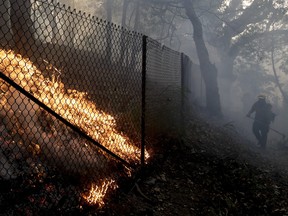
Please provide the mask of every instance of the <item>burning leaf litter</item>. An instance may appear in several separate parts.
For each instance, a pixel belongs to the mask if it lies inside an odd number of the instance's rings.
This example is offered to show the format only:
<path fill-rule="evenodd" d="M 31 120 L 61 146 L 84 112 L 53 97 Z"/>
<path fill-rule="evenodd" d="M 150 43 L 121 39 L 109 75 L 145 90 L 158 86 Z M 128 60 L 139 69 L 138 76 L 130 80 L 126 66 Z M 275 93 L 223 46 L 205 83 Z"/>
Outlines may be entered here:
<path fill-rule="evenodd" d="M 20 55 L 16 55 L 12 50 L 6 51 L 0 49 L 0 70 L 27 91 L 31 93 L 42 102 L 64 118 L 84 130 L 87 134 L 107 148 L 125 160 L 136 163 L 139 161 L 141 152 L 139 148 L 133 145 L 127 136 L 116 130 L 116 122 L 114 117 L 98 109 L 95 104 L 87 99 L 87 93 L 78 91 L 73 89 L 69 89 L 66 91 L 63 83 L 57 80 L 50 65 L 49 69 L 53 72 L 52 80 L 45 78 L 41 72 L 34 66 L 32 62 L 24 58 Z M 147 151 L 145 155 L 146 160 L 150 157 Z M 6 105 L 2 101 L 1 105 Z M 58 73 L 60 72 L 56 69 L 55 69 Z"/>
<path fill-rule="evenodd" d="M 11 79 L 25 90 L 30 93 L 39 100 L 71 123 L 80 128 L 99 143 L 125 160 L 132 163 L 138 163 L 140 159 L 141 150 L 133 144 L 131 140 L 122 133 L 116 130 L 116 121 L 114 117 L 97 108 L 95 104 L 87 98 L 87 93 L 78 91 L 74 89 L 66 89 L 63 83 L 59 81 L 60 71 L 50 65 L 45 69 L 52 73 L 51 79 L 44 76 L 42 72 L 30 61 L 17 54 L 10 50 L 7 51 L 0 49 L 0 71 Z M 103 199 L 108 189 L 117 187 L 114 179 L 106 180 L 101 183 L 97 184 L 92 184 L 89 194 L 82 197 L 90 204 L 97 204 L 100 206 L 104 205 Z M 11 105 L 7 103 L 6 93 L 10 91 L 10 87 L 2 81 L 0 92 L 0 109 L 5 108 L 8 110 Z M 35 151 L 38 155 L 41 151 L 41 145 L 35 144 Z M 145 152 L 145 159 L 149 158 L 148 152 Z"/>
<path fill-rule="evenodd" d="M 105 204 L 103 200 L 108 189 L 111 188 L 115 189 L 118 187 L 116 183 L 115 184 L 115 180 L 111 179 L 110 180 L 106 179 L 107 180 L 104 180 L 100 186 L 98 185 L 92 184 L 89 192 L 88 195 L 83 194 L 83 198 L 87 201 L 88 204 L 93 205 L 97 204 L 101 207 Z"/>

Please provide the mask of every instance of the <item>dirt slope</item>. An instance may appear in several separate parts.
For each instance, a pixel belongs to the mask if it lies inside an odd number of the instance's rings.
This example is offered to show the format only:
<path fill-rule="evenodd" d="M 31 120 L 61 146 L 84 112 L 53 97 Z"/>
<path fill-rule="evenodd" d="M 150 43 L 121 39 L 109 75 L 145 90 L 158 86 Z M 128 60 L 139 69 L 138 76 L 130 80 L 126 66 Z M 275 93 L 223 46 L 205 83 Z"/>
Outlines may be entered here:
<path fill-rule="evenodd" d="M 151 215 L 158 216 L 179 215 L 183 216 L 190 215 L 240 215 L 260 215 L 288 215 L 288 181 L 286 169 L 288 165 L 285 155 L 288 151 L 287 149 L 268 149 L 264 151 L 260 150 L 249 141 L 239 135 L 233 125 L 219 123 L 216 127 L 211 125 L 200 119 L 195 119 L 189 123 L 186 137 L 181 140 L 163 140 L 163 152 L 158 154 L 156 159 L 149 164 L 140 176 L 128 184 L 120 186 L 118 193 L 109 202 L 104 209 L 91 213 L 93 209 L 82 211 L 83 214 L 90 212 L 90 215 Z M 276 157 L 281 160 L 272 160 Z"/>
<path fill-rule="evenodd" d="M 277 146 L 270 146 L 264 151 L 258 148 L 250 141 L 241 135 L 233 124 L 223 121 L 219 123 L 209 124 L 203 119 L 192 117 L 187 126 L 186 135 L 179 139 L 163 136 L 159 140 L 159 149 L 153 149 L 154 156 L 147 166 L 132 179 L 123 179 L 116 192 L 106 199 L 104 208 L 98 209 L 79 202 L 73 193 L 77 188 L 72 184 L 64 189 L 67 179 L 57 175 L 53 175 L 44 182 L 39 182 L 36 178 L 18 179 L 23 184 L 12 183 L 2 180 L 0 186 L 0 215 L 77 215 L 126 216 L 195 216 L 244 215 L 259 216 L 288 215 L 288 159 L 287 155 L 288 149 L 281 143 Z M 42 206 L 45 200 L 54 201 L 57 205 Z M 41 214 L 36 214 L 32 212 L 41 212 Z"/>

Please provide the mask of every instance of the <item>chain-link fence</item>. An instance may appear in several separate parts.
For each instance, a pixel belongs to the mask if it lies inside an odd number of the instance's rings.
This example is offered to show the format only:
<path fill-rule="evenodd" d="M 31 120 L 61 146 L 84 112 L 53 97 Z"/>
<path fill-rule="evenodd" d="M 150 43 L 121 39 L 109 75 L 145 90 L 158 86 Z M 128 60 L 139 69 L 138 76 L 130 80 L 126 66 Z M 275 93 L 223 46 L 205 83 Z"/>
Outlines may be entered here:
<path fill-rule="evenodd" d="M 181 109 L 181 53 L 172 50 L 165 46 L 162 46 L 160 43 L 149 38 L 147 42 L 147 56 L 146 89 L 146 125 L 148 138 L 150 137 L 154 137 L 161 134 L 174 132 L 179 134 L 180 125 Z"/>
<path fill-rule="evenodd" d="M 1 17 L 0 44 L 0 173 L 0 207 L 4 214 L 17 214 L 57 212 L 67 213 L 83 211 L 83 205 L 92 204 L 102 205 L 106 194 L 116 187 L 118 179 L 129 177 L 136 166 L 145 163 L 150 151 L 145 149 L 145 143 L 160 133 L 178 131 L 181 125 L 181 68 L 181 54 L 166 47 L 138 33 L 132 32 L 100 19 L 76 12 L 50 1 L 5 0 L 0 2 Z M 153 150 L 153 144 L 148 147 Z"/>

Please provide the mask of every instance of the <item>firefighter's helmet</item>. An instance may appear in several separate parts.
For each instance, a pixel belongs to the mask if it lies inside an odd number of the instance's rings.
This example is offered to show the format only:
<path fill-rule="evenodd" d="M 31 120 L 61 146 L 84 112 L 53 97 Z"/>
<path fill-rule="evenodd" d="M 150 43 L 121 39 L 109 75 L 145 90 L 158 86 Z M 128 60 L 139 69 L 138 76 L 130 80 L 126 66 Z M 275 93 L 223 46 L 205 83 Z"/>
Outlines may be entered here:
<path fill-rule="evenodd" d="M 258 99 L 259 99 L 262 100 L 260 99 L 265 100 L 266 98 L 266 96 L 264 94 L 260 94 L 259 96 L 258 94 Z"/>

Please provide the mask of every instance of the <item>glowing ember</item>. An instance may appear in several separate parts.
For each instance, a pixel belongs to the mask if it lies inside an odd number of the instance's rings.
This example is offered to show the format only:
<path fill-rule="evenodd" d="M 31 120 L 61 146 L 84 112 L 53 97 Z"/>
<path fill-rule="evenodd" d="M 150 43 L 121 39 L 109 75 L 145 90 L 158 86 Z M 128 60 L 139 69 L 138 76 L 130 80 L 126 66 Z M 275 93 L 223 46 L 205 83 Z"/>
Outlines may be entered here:
<path fill-rule="evenodd" d="M 84 195 L 82 196 L 86 201 L 88 204 L 93 205 L 98 204 L 100 207 L 104 205 L 104 201 L 103 200 L 109 188 L 116 189 L 117 187 L 114 180 L 110 180 L 106 179 L 105 182 L 104 180 L 100 186 L 93 184 L 92 185 L 88 195 Z"/>
<path fill-rule="evenodd" d="M 63 83 L 59 81 L 55 75 L 55 71 L 59 76 L 61 73 L 57 69 L 50 65 L 47 69 L 54 73 L 51 80 L 43 76 L 42 72 L 35 67 L 32 62 L 24 58 L 20 55 L 16 55 L 12 50 L 6 51 L 0 49 L 0 70 L 3 72 L 23 88 L 34 95 L 38 99 L 64 118 L 85 131 L 88 135 L 116 154 L 127 161 L 136 163 L 139 162 L 141 152 L 139 148 L 133 145 L 129 138 L 116 130 L 116 122 L 114 117 L 98 109 L 95 104 L 87 99 L 87 93 L 71 89 L 65 90 Z M 148 152 L 145 152 L 145 159 L 149 158 Z"/>

